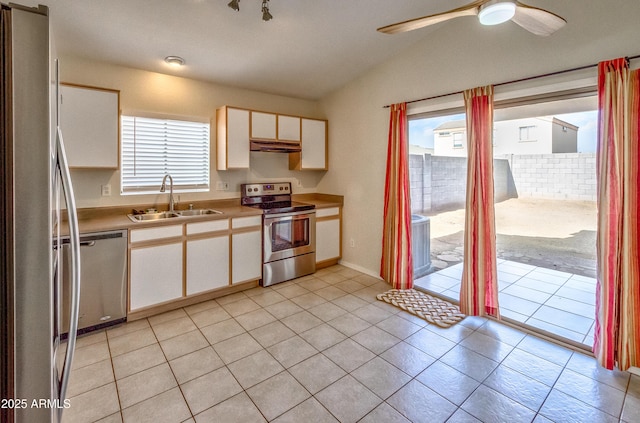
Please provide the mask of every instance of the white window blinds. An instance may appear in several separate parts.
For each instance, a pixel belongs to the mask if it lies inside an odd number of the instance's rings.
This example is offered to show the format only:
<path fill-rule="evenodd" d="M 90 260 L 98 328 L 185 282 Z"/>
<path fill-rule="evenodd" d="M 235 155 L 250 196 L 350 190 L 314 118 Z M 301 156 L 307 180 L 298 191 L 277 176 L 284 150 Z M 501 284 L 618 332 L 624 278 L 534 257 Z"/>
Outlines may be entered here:
<path fill-rule="evenodd" d="M 209 168 L 210 160 L 209 135 L 210 129 L 207 123 L 125 116 L 121 117 L 121 193 L 126 194 L 158 192 L 164 175 L 168 173 L 173 177 L 175 191 L 209 191 Z"/>

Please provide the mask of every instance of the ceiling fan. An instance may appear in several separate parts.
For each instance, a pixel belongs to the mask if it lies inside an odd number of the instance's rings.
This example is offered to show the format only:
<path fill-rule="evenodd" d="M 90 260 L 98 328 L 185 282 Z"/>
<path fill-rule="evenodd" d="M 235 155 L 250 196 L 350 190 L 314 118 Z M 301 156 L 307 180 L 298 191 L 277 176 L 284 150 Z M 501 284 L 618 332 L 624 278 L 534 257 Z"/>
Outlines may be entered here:
<path fill-rule="evenodd" d="M 388 34 L 392 34 L 414 30 L 463 16 L 478 16 L 481 24 L 486 25 L 495 25 L 511 20 L 533 34 L 541 36 L 548 36 L 561 28 L 566 24 L 566 20 L 559 16 L 546 10 L 526 5 L 516 0 L 477 0 L 464 6 L 441 13 L 422 17 L 401 22 L 378 28 L 377 31 Z"/>

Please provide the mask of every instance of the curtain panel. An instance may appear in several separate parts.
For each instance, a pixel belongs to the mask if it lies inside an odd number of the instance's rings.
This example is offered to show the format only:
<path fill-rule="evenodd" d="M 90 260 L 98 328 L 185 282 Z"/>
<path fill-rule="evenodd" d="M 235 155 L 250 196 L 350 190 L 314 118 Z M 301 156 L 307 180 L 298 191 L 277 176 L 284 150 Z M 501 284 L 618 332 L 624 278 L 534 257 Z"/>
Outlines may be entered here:
<path fill-rule="evenodd" d="M 493 173 L 493 86 L 487 86 L 464 91 L 466 115 L 467 143 L 468 148 L 464 248 L 464 259 L 460 298 L 460 310 L 467 315 L 487 315 L 499 318 L 497 268 L 496 259 L 496 245 Z"/>
<path fill-rule="evenodd" d="M 640 212 L 638 206 L 638 191 L 640 179 L 638 146 L 640 126 L 640 70 L 631 71 L 625 58 L 600 63 L 598 70 L 598 105 L 599 109 L 597 161 L 597 206 L 598 210 L 597 253 L 596 320 L 593 351 L 600 364 L 609 370 L 616 366 L 621 370 L 625 370 L 632 366 L 640 367 L 640 262 L 638 246 Z"/>
<path fill-rule="evenodd" d="M 384 199 L 384 216 L 381 265 L 380 276 L 396 289 L 411 289 L 413 285 L 413 269 L 411 245 L 411 215 L 409 177 L 406 103 L 390 105 L 390 115 Z"/>

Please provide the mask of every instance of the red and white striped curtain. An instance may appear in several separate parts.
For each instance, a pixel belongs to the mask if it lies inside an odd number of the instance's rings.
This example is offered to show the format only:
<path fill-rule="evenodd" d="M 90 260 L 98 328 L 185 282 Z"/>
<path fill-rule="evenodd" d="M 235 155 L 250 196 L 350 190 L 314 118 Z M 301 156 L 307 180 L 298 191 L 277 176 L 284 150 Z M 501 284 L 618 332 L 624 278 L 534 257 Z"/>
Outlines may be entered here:
<path fill-rule="evenodd" d="M 466 115 L 467 143 L 468 148 L 467 173 L 463 271 L 460 295 L 460 310 L 467 315 L 489 315 L 499 319 L 497 266 L 496 261 L 496 242 L 494 200 L 492 136 L 493 136 L 493 86 L 487 86 L 464 91 Z"/>
<path fill-rule="evenodd" d="M 390 105 L 390 118 L 386 172 L 382 255 L 380 275 L 383 279 L 392 285 L 394 289 L 411 289 L 413 285 L 413 270 L 411 246 L 411 215 L 407 141 L 407 126 L 406 103 Z"/>
<path fill-rule="evenodd" d="M 638 200 L 640 158 L 638 152 L 640 125 L 640 70 L 631 71 L 625 58 L 599 63 L 598 103 L 599 110 L 597 163 L 598 215 L 597 253 L 596 324 L 593 351 L 600 364 L 607 369 L 612 369 L 616 365 L 621 371 L 633 366 L 640 367 L 640 262 L 638 245 L 640 212 Z"/>

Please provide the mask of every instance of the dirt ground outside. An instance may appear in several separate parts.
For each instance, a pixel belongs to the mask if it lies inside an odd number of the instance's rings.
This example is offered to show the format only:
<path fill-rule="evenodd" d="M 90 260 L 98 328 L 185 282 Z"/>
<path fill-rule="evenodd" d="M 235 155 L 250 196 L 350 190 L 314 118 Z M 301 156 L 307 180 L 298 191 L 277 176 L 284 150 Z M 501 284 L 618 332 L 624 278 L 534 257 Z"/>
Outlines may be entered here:
<path fill-rule="evenodd" d="M 506 200 L 495 205 L 498 258 L 524 263 L 590 277 L 595 277 L 596 265 L 596 206 L 595 202 L 520 198 Z M 462 262 L 463 256 L 464 208 L 430 215 L 431 247 L 431 255 L 434 271 Z"/>

